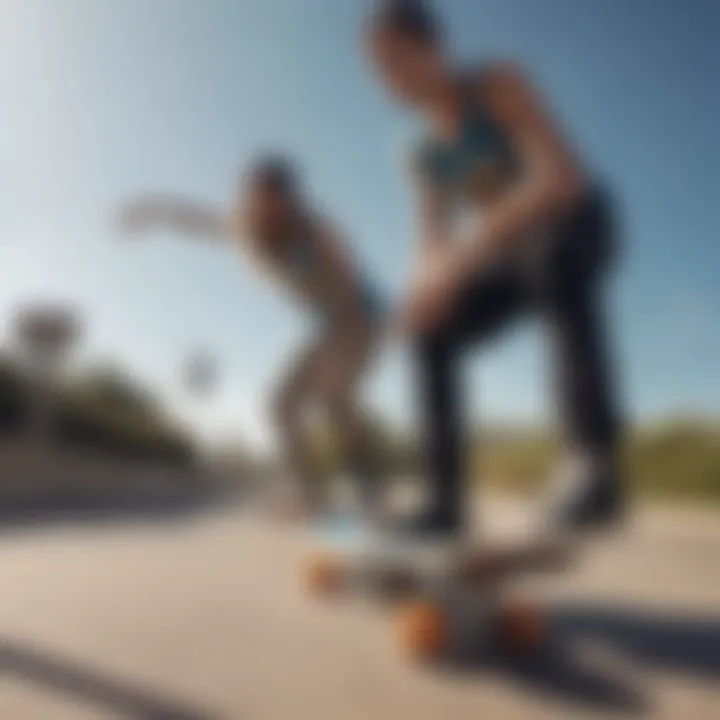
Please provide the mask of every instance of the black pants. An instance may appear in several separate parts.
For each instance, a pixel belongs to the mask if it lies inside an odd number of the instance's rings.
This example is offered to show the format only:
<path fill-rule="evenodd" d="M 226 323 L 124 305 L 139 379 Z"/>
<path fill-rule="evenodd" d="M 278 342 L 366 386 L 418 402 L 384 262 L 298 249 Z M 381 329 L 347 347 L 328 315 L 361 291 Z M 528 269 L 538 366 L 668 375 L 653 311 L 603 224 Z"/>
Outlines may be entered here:
<path fill-rule="evenodd" d="M 477 277 L 465 288 L 442 327 L 431 334 L 417 338 L 416 353 L 419 375 L 419 393 L 431 506 L 435 511 L 459 518 L 462 514 L 462 491 L 464 451 L 464 426 L 460 404 L 463 395 L 458 368 L 464 349 L 485 341 L 511 321 L 527 314 L 537 315 L 544 323 L 553 350 L 559 412 L 567 442 L 572 448 L 604 453 L 613 453 L 618 435 L 618 422 L 600 313 L 600 282 L 614 254 L 614 231 L 608 200 L 601 192 L 594 192 L 541 237 L 529 238 L 501 263 Z"/>

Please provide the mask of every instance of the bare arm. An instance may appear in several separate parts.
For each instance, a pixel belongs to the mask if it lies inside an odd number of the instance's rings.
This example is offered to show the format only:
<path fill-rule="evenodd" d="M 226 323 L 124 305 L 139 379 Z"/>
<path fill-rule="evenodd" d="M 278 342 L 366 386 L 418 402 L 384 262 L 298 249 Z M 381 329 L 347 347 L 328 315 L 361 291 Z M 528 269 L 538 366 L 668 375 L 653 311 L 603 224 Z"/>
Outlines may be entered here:
<path fill-rule="evenodd" d="M 504 65 L 492 69 L 485 80 L 490 109 L 499 123 L 507 132 L 519 156 L 523 174 L 517 185 L 484 212 L 481 225 L 471 231 L 471 254 L 479 261 L 496 254 L 500 247 L 515 240 L 544 220 L 552 217 L 574 203 L 584 189 L 585 180 L 581 171 L 560 133 L 528 83 L 515 68 Z"/>
<path fill-rule="evenodd" d="M 129 233 L 141 232 L 156 228 L 168 229 L 192 236 L 215 240 L 226 239 L 233 233 L 233 224 L 229 218 L 219 210 L 202 204 L 171 196 L 146 196 L 130 203 L 121 210 L 120 223 L 123 230 Z"/>
<path fill-rule="evenodd" d="M 411 297 L 437 270 L 438 264 L 450 246 L 451 228 L 449 200 L 443 189 L 433 178 L 421 154 L 416 152 L 410 164 L 410 178 L 413 192 L 414 208 L 414 219 L 416 242 L 407 292 Z"/>
<path fill-rule="evenodd" d="M 414 212 L 420 251 L 430 249 L 442 244 L 447 240 L 449 232 L 449 215 L 446 198 L 442 190 L 429 176 L 421 158 L 416 156 L 412 159 L 410 171 L 414 195 L 415 208 Z"/>

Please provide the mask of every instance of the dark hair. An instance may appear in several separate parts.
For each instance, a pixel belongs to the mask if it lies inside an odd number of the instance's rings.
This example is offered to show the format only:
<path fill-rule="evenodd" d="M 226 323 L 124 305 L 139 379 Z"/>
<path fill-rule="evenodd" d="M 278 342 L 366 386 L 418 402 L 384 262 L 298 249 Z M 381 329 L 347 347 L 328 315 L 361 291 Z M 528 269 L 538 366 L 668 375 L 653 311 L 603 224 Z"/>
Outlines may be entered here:
<path fill-rule="evenodd" d="M 245 177 L 249 184 L 267 187 L 287 195 L 293 195 L 298 191 L 299 185 L 298 175 L 293 162 L 286 157 L 279 155 L 263 155 L 253 160 Z"/>
<path fill-rule="evenodd" d="M 442 37 L 441 23 L 436 15 L 424 0 L 381 0 L 370 20 L 371 29 L 388 30 L 402 34 L 416 41 L 426 44 L 435 44 L 441 41 Z"/>

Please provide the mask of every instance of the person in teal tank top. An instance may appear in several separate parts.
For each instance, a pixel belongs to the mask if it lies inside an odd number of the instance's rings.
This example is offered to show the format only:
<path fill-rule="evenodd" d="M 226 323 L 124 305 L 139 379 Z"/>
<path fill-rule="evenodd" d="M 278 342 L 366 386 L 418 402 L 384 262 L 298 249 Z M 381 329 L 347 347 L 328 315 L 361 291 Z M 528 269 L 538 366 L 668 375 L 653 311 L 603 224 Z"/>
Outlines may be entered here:
<path fill-rule="evenodd" d="M 288 474 L 296 480 L 299 492 L 296 504 L 302 515 L 328 510 L 324 494 L 324 483 L 315 464 L 306 422 L 308 408 L 318 409 L 324 414 L 349 474 L 356 480 L 361 502 L 373 514 L 379 505 L 379 477 L 369 416 L 361 407 L 361 383 L 372 363 L 382 334 L 384 307 L 382 296 L 356 262 L 349 245 L 330 220 L 316 211 L 305 195 L 293 163 L 283 156 L 269 155 L 256 158 L 243 176 L 241 191 L 228 212 L 178 198 L 164 197 L 142 198 L 131 203 L 123 212 L 123 223 L 127 230 L 138 231 L 160 224 L 198 237 L 222 239 L 242 250 L 257 270 L 304 309 L 315 322 L 312 337 L 294 354 L 271 396 L 270 409 Z"/>
<path fill-rule="evenodd" d="M 624 505 L 618 466 L 620 419 L 601 308 L 603 279 L 613 257 L 614 238 L 612 207 L 607 192 L 579 159 L 523 72 L 510 62 L 487 62 L 459 72 L 453 65 L 439 16 L 422 0 L 384 0 L 368 18 L 363 45 L 373 70 L 393 99 L 419 115 L 425 127 L 425 137 L 414 150 L 412 179 L 417 198 L 420 256 L 417 273 L 401 312 L 400 325 L 413 343 L 418 371 L 418 391 L 429 494 L 426 510 L 402 527 L 412 533 L 460 533 L 466 519 L 463 443 L 464 419 L 459 405 L 463 395 L 458 365 L 466 347 L 487 342 L 512 321 L 530 315 L 541 319 L 554 353 L 557 401 L 566 443 L 558 491 L 549 493 L 547 510 L 540 514 L 540 525 L 563 529 L 605 525 L 618 518 Z"/>

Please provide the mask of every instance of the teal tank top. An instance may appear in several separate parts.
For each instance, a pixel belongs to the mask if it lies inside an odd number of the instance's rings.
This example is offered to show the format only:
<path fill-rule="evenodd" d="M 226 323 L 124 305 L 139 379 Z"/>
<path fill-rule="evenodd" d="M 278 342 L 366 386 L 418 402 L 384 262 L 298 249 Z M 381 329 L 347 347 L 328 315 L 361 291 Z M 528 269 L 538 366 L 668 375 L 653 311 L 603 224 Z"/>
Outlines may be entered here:
<path fill-rule="evenodd" d="M 486 196 L 515 177 L 519 171 L 518 160 L 505 134 L 492 119 L 478 96 L 476 75 L 472 80 L 461 78 L 461 91 L 465 107 L 458 136 L 452 141 L 429 137 L 421 141 L 415 157 L 415 165 L 419 172 L 428 179 L 454 202 L 461 203 Z"/>

